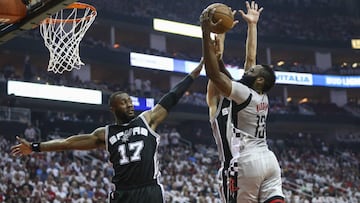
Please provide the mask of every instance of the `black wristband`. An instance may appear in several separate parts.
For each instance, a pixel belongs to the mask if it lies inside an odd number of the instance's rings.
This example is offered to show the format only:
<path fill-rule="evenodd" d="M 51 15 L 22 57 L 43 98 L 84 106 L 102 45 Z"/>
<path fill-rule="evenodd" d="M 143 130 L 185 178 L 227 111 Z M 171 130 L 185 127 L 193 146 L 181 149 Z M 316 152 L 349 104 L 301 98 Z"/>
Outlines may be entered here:
<path fill-rule="evenodd" d="M 40 147 L 40 143 L 38 142 L 33 142 L 32 144 L 31 142 L 31 147 L 33 152 L 41 152 Z"/>

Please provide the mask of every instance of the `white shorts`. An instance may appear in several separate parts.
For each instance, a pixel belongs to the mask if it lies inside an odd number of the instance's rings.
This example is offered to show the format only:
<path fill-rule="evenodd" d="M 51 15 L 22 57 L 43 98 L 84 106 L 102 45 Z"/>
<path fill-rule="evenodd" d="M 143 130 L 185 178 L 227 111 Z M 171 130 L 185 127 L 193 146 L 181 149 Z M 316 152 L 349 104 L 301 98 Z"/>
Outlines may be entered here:
<path fill-rule="evenodd" d="M 237 202 L 242 203 L 253 203 L 264 202 L 270 198 L 275 196 L 279 196 L 284 197 L 282 190 L 281 170 L 277 159 L 274 153 L 268 149 L 264 150 L 263 149 L 259 150 L 254 150 L 241 152 L 239 157 L 233 158 L 230 164 L 230 169 L 237 172 Z"/>

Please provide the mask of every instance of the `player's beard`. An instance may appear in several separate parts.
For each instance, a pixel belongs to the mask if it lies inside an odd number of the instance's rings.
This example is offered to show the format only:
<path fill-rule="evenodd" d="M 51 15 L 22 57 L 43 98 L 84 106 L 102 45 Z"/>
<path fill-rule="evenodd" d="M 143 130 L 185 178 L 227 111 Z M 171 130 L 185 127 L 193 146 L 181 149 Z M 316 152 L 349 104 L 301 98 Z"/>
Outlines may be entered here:
<path fill-rule="evenodd" d="M 116 117 L 118 120 L 124 122 L 122 123 L 127 123 L 135 117 L 135 115 L 130 115 L 120 110 L 116 110 L 115 113 Z"/>
<path fill-rule="evenodd" d="M 242 78 L 240 80 L 241 83 L 251 88 L 252 88 L 254 83 L 256 79 L 256 76 L 245 75 L 245 73 Z"/>

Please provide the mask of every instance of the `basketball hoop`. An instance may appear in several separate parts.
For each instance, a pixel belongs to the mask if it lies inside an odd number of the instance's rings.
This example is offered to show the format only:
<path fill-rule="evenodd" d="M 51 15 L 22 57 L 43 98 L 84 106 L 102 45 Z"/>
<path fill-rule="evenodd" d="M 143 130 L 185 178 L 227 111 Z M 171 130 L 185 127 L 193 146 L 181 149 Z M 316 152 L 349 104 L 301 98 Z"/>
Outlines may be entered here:
<path fill-rule="evenodd" d="M 72 71 L 74 67 L 79 70 L 84 63 L 81 61 L 79 53 L 80 43 L 86 32 L 94 21 L 97 14 L 95 7 L 82 3 L 76 2 L 71 4 L 64 9 L 59 11 L 58 12 L 42 21 L 40 25 L 40 32 L 44 40 L 45 45 L 48 49 L 50 53 L 50 58 L 47 70 L 52 72 L 61 74 L 65 71 Z"/>

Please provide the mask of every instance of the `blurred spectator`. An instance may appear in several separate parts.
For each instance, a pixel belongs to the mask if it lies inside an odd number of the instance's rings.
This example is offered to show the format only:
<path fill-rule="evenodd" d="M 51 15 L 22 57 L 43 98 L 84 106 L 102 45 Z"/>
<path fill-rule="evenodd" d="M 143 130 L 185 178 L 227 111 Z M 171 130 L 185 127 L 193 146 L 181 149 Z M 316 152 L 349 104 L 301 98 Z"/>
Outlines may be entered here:
<path fill-rule="evenodd" d="M 5 65 L 4 69 L 3 70 L 4 76 L 6 80 L 13 79 L 17 78 L 15 76 L 15 69 L 13 65 Z"/>
<path fill-rule="evenodd" d="M 34 74 L 33 73 L 30 61 L 30 56 L 26 55 L 25 58 L 24 67 L 23 74 L 23 78 L 25 82 L 29 82 L 33 81 Z"/>
<path fill-rule="evenodd" d="M 143 81 L 143 87 L 144 93 L 144 97 L 151 97 L 151 81 L 149 79 L 145 79 L 147 80 Z"/>
<path fill-rule="evenodd" d="M 177 128 L 172 128 L 172 129 L 169 134 L 170 143 L 171 147 L 177 147 L 179 145 L 179 141 L 181 137 L 180 133 L 175 129 Z"/>
<path fill-rule="evenodd" d="M 142 96 L 143 92 L 142 85 L 142 80 L 140 78 L 136 78 L 134 81 L 135 87 L 136 96 Z"/>
<path fill-rule="evenodd" d="M 0 71 L 0 82 L 6 82 L 6 79 L 2 71 Z"/>
<path fill-rule="evenodd" d="M 160 141 L 159 147 L 161 147 L 166 149 L 169 145 L 170 144 L 169 141 L 169 134 L 166 130 L 162 129 L 159 129 L 159 134 L 161 138 Z"/>
<path fill-rule="evenodd" d="M 3 106 L 4 105 L 8 107 L 16 107 L 18 103 L 18 100 L 17 100 L 15 95 L 13 94 L 11 94 L 7 96 L 6 97 L 3 102 Z"/>
<path fill-rule="evenodd" d="M 36 131 L 35 127 L 30 123 L 29 122 L 25 130 L 24 131 L 24 137 L 28 140 L 32 142 L 37 141 L 39 138 Z"/>

